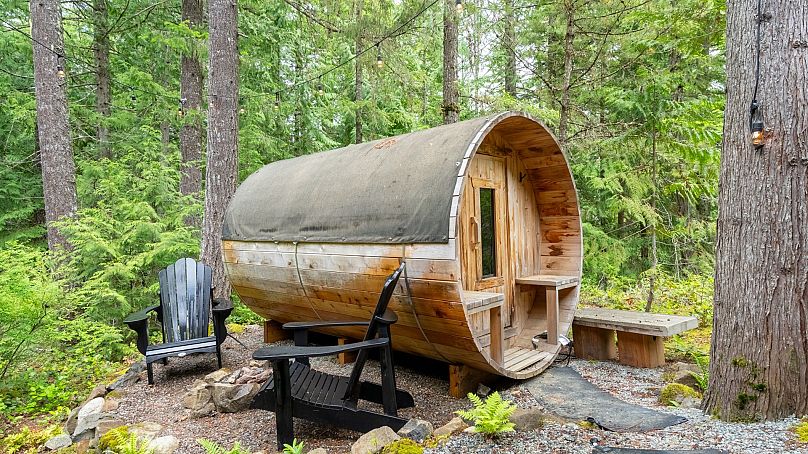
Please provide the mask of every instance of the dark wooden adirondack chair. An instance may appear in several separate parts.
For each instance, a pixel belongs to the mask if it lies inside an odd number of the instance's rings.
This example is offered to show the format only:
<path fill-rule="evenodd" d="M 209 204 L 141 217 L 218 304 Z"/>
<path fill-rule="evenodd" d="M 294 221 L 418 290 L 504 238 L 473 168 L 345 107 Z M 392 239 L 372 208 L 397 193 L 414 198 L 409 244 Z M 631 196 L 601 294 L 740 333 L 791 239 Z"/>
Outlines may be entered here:
<path fill-rule="evenodd" d="M 182 357 L 192 353 L 216 352 L 219 369 L 222 363 L 220 346 L 227 336 L 225 321 L 233 308 L 232 303 L 224 298 L 211 301 L 212 289 L 212 269 L 207 265 L 189 258 L 183 258 L 159 272 L 160 304 L 148 307 L 127 317 L 124 321 L 138 335 L 137 348 L 146 358 L 148 377 L 148 383 L 153 385 L 153 374 L 152 363 L 161 359 L 165 364 L 168 357 Z M 149 345 L 148 332 L 148 318 L 150 312 L 155 312 L 162 326 L 163 344 Z M 208 336 L 212 307 L 212 312 L 214 336 Z"/>
<path fill-rule="evenodd" d="M 403 263 L 394 273 L 387 278 L 370 322 L 330 322 L 326 321 L 285 323 L 282 328 L 292 330 L 294 334 L 295 346 L 268 347 L 257 350 L 253 355 L 254 359 L 271 361 L 274 375 L 262 388 L 252 402 L 252 407 L 276 412 L 277 435 L 278 449 L 282 449 L 285 443 L 291 444 L 294 438 L 292 417 L 296 417 L 364 432 L 386 425 L 398 431 L 408 420 L 397 417 L 397 409 L 415 406 L 413 399 L 409 393 L 396 388 L 389 326 L 397 321 L 397 316 L 387 306 L 404 267 Z M 308 330 L 314 328 L 364 325 L 368 327 L 363 342 L 334 346 L 308 346 Z M 309 363 L 309 357 L 326 356 L 348 351 L 359 351 L 350 377 L 334 376 L 311 369 Z M 370 349 L 379 349 L 382 385 L 359 380 Z M 383 414 L 358 408 L 358 399 L 381 404 L 384 410 Z"/>

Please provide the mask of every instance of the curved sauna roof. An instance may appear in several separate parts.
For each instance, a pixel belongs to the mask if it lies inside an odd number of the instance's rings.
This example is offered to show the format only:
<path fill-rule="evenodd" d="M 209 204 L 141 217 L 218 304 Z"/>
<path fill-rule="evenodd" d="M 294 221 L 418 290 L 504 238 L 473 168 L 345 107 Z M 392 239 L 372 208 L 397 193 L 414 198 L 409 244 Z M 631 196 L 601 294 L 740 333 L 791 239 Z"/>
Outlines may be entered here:
<path fill-rule="evenodd" d="M 454 216 L 453 197 L 459 194 L 468 160 L 488 133 L 495 127 L 516 148 L 543 150 L 550 154 L 560 149 L 554 138 L 543 125 L 522 113 L 507 112 L 374 141 L 271 163 L 254 173 L 241 184 L 230 203 L 224 218 L 223 239 L 242 241 L 282 241 L 397 244 L 406 243 L 448 243 L 450 236 L 450 217 Z"/>

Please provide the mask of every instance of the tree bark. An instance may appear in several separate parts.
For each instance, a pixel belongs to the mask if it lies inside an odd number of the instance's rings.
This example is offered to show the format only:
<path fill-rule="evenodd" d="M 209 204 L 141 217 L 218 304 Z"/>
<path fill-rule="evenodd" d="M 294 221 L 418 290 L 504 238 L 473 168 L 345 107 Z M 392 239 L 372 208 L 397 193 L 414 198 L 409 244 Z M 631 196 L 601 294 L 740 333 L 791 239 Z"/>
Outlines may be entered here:
<path fill-rule="evenodd" d="M 202 125 L 200 113 L 200 107 L 202 103 L 203 75 L 201 63 L 196 50 L 196 44 L 195 40 L 189 44 L 190 50 L 181 56 L 180 95 L 184 102 L 185 113 L 182 126 L 179 133 L 180 144 L 181 164 L 180 192 L 184 195 L 199 196 L 202 188 L 201 162 L 202 156 Z M 201 0 L 182 0 L 182 20 L 187 21 L 190 28 L 200 28 L 203 24 L 203 6 Z M 189 225 L 198 225 L 198 220 L 192 216 L 184 220 Z"/>
<path fill-rule="evenodd" d="M 35 86 L 37 127 L 42 168 L 43 190 L 49 250 L 70 248 L 69 242 L 53 224 L 64 217 L 74 215 L 77 209 L 75 173 L 66 95 L 66 80 L 59 77 L 58 68 L 65 70 L 63 38 L 62 34 L 60 6 L 58 0 L 31 0 L 30 5 L 33 45 L 33 59 Z"/>
<path fill-rule="evenodd" d="M 457 79 L 458 49 L 458 16 L 456 9 L 454 0 L 444 0 L 443 23 L 444 21 L 443 50 L 443 109 L 444 124 L 450 124 L 458 121 L 459 115 L 459 95 Z"/>
<path fill-rule="evenodd" d="M 96 108 L 99 118 L 97 129 L 97 135 L 99 154 L 102 158 L 112 158 L 109 140 L 109 132 L 107 121 L 110 114 L 111 97 L 110 84 L 110 51 L 107 0 L 93 0 L 94 31 L 93 48 L 96 76 Z"/>
<path fill-rule="evenodd" d="M 362 122 L 362 114 L 361 103 L 363 99 L 362 86 L 363 88 L 363 71 L 360 54 L 363 45 L 361 24 L 363 9 L 363 0 L 355 0 L 355 21 L 356 27 L 355 50 L 355 78 L 354 89 L 355 111 L 355 143 L 362 143 L 363 139 Z"/>
<path fill-rule="evenodd" d="M 574 41 L 575 35 L 574 12 L 573 0 L 565 0 L 564 5 L 564 12 L 566 19 L 566 23 L 564 43 L 564 71 L 562 83 L 561 103 L 559 115 L 558 139 L 564 144 L 566 144 L 568 133 L 568 123 L 570 107 L 570 90 L 574 61 Z"/>
<path fill-rule="evenodd" d="M 516 69 L 516 43 L 514 9 L 514 0 L 504 0 L 504 13 L 505 15 L 504 24 L 503 45 L 506 58 L 504 73 L 504 91 L 512 97 L 516 97 L 516 82 L 517 78 Z"/>
<path fill-rule="evenodd" d="M 766 139 L 764 148 L 755 151 L 750 140 L 750 108 L 755 82 L 755 45 L 757 0 L 735 0 L 727 4 L 727 97 L 720 176 L 718 231 L 716 254 L 714 313 L 709 388 L 704 401 L 706 411 L 728 420 L 772 419 L 808 413 L 808 114 L 808 0 L 773 0 L 764 2 L 761 29 L 760 87 L 757 95 L 764 116 Z"/>
<path fill-rule="evenodd" d="M 238 173 L 238 124 L 239 60 L 237 44 L 237 0 L 210 0 L 209 5 L 209 74 L 208 137 L 205 202 L 201 251 L 201 259 L 213 268 L 214 296 L 219 297 L 229 297 L 231 288 L 224 271 L 221 245 L 222 223 L 225 210 L 236 188 Z"/>

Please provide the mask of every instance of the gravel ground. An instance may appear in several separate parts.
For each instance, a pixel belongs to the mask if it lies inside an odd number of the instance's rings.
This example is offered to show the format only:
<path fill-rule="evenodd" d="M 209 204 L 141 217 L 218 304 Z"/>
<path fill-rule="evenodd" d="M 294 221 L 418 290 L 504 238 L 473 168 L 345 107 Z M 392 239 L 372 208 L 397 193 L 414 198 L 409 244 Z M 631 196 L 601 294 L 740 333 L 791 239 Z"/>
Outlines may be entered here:
<path fill-rule="evenodd" d="M 762 423 L 727 423 L 710 418 L 697 409 L 662 407 L 656 401 L 659 391 L 664 384 L 662 379 L 663 369 L 637 369 L 610 362 L 598 362 L 574 360 L 569 364 L 585 378 L 600 388 L 627 402 L 686 417 L 687 422 L 660 430 L 646 433 L 617 433 L 582 427 L 570 422 L 548 421 L 543 428 L 533 431 L 509 434 L 494 442 L 487 440 L 476 434 L 462 434 L 453 438 L 445 445 L 427 453 L 591 453 L 594 443 L 604 446 L 645 449 L 700 449 L 715 448 L 738 454 L 755 453 L 765 454 L 798 453 L 808 453 L 808 446 L 795 443 L 793 434 L 789 430 L 798 420 L 794 417 L 779 421 Z M 513 396 L 517 405 L 524 408 L 539 406 L 524 387 L 517 384 L 502 394 Z"/>
<path fill-rule="evenodd" d="M 726 423 L 709 418 L 698 410 L 660 407 L 655 400 L 662 385 L 663 369 L 636 369 L 609 362 L 573 360 L 571 366 L 597 386 L 628 402 L 687 417 L 687 423 L 648 433 L 615 433 L 582 427 L 570 422 L 548 421 L 542 429 L 505 435 L 494 443 L 476 434 L 461 434 L 453 437 L 444 445 L 427 453 L 591 453 L 593 443 L 610 446 L 652 449 L 685 449 L 718 448 L 734 453 L 808 453 L 808 448 L 798 446 L 788 429 L 798 421 L 794 418 L 773 422 L 746 424 Z M 174 435 L 181 441 L 179 453 L 204 453 L 196 439 L 207 438 L 228 447 L 236 440 L 252 451 L 275 452 L 275 422 L 273 413 L 260 410 L 249 410 L 233 414 L 221 414 L 190 420 L 179 399 L 194 381 L 216 369 L 214 354 L 171 359 L 168 366 L 155 365 L 155 386 L 149 386 L 143 381 L 122 390 L 118 415 L 127 423 L 151 421 L 164 425 L 162 435 Z M 415 397 L 416 408 L 399 410 L 402 417 L 426 419 L 438 427 L 452 418 L 455 410 L 469 406 L 466 400 L 449 398 L 445 365 L 417 358 L 400 357 L 396 366 L 397 384 Z M 308 449 L 323 447 L 332 453 L 350 453 L 350 446 L 362 434 L 295 419 L 295 431 L 299 438 L 304 440 Z M 224 365 L 234 370 L 248 364 L 253 351 L 262 346 L 260 326 L 248 326 L 243 333 L 235 335 L 245 346 L 228 339 L 223 346 Z M 540 406 L 519 382 L 505 380 L 496 386 L 505 398 L 510 399 L 523 408 Z M 312 359 L 313 367 L 334 374 L 348 375 L 353 365 L 339 366 L 334 357 Z M 370 360 L 365 369 L 363 379 L 379 382 L 378 362 Z"/>
<path fill-rule="evenodd" d="M 129 424 L 145 421 L 156 422 L 165 426 L 160 435 L 173 435 L 181 441 L 178 453 L 204 453 L 196 439 L 206 438 L 229 448 L 236 440 L 252 451 L 275 452 L 275 425 L 274 412 L 255 410 L 190 419 L 179 400 L 195 380 L 217 369 L 215 355 L 208 354 L 169 359 L 169 365 L 155 364 L 155 383 L 152 387 L 145 384 L 145 371 L 143 381 L 121 390 L 120 405 L 116 412 L 122 420 Z M 437 427 L 451 420 L 454 411 L 467 405 L 464 400 L 449 398 L 447 375 L 438 373 L 439 364 L 417 360 L 410 368 L 405 362 L 396 365 L 396 376 L 398 387 L 408 391 L 414 396 L 416 408 L 399 410 L 399 415 L 405 418 L 418 418 L 430 421 Z M 346 453 L 361 433 L 310 423 L 304 420 L 295 419 L 295 432 L 299 439 L 303 439 L 308 449 L 324 447 L 331 453 Z M 262 329 L 257 326 L 247 326 L 244 332 L 235 336 L 245 347 L 229 339 L 222 345 L 224 366 L 233 370 L 248 365 L 253 351 L 262 346 Z M 312 366 L 321 371 L 347 376 L 352 371 L 352 365 L 339 366 L 335 357 L 312 358 Z M 363 379 L 380 383 L 378 362 L 370 360 L 364 368 Z"/>

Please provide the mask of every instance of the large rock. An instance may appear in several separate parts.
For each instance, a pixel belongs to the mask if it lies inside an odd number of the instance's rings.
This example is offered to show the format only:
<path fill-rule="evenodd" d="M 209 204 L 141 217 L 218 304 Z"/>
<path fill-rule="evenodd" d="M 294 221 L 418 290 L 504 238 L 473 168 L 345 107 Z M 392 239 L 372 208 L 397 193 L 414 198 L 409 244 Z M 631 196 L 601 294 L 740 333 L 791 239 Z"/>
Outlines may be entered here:
<path fill-rule="evenodd" d="M 95 429 L 96 433 L 96 437 L 100 437 L 115 428 L 125 425 L 125 422 L 119 419 L 113 417 L 109 417 L 99 421 Z"/>
<path fill-rule="evenodd" d="M 544 414 L 539 409 L 533 408 L 528 409 L 516 409 L 509 419 L 515 426 L 515 430 L 528 431 L 538 429 L 542 427 L 544 422 Z"/>
<path fill-rule="evenodd" d="M 133 435 L 142 440 L 149 441 L 157 437 L 157 436 L 162 429 L 162 425 L 154 422 L 141 422 L 131 425 L 128 429 L 129 433 Z"/>
<path fill-rule="evenodd" d="M 76 407 L 70 412 L 65 424 L 64 429 L 65 433 L 72 434 L 75 430 L 77 425 L 78 419 L 78 414 L 81 408 L 82 407 Z"/>
<path fill-rule="evenodd" d="M 383 426 L 366 433 L 359 438 L 351 447 L 351 454 L 375 454 L 380 452 L 388 445 L 400 439 L 393 429 L 388 426 Z"/>
<path fill-rule="evenodd" d="M 683 370 L 675 372 L 673 377 L 672 382 L 682 384 L 695 389 L 699 388 L 698 383 L 696 379 L 691 371 Z"/>
<path fill-rule="evenodd" d="M 260 389 L 260 385 L 256 384 L 249 384 L 239 385 L 220 383 L 214 383 L 210 388 L 214 403 L 217 410 L 224 413 L 234 413 L 246 409 L 254 397 Z"/>
<path fill-rule="evenodd" d="M 140 373 L 146 369 L 145 361 L 141 361 L 132 364 L 126 372 L 111 383 L 106 386 L 107 390 L 111 391 L 132 385 L 136 383 L 140 380 Z"/>
<path fill-rule="evenodd" d="M 201 408 L 210 403 L 212 396 L 211 392 L 207 387 L 206 383 L 202 382 L 202 384 L 191 388 L 187 393 L 182 396 L 181 401 L 184 407 L 191 410 L 195 410 Z"/>
<path fill-rule="evenodd" d="M 226 368 L 222 368 L 218 370 L 208 374 L 203 379 L 205 382 L 210 384 L 222 381 L 224 379 L 231 374 L 230 370 Z"/>
<path fill-rule="evenodd" d="M 85 431 L 95 428 L 100 420 L 107 415 L 102 411 L 105 404 L 105 399 L 102 397 L 98 397 L 89 401 L 82 406 L 77 415 L 77 419 L 76 426 L 72 432 L 74 439 Z"/>
<path fill-rule="evenodd" d="M 46 441 L 44 445 L 47 449 L 52 450 L 56 450 L 70 446 L 72 443 L 72 438 L 67 434 L 60 434 Z"/>
<path fill-rule="evenodd" d="M 435 436 L 451 435 L 461 431 L 468 427 L 470 427 L 459 417 L 455 417 L 447 423 L 434 431 Z"/>
<path fill-rule="evenodd" d="M 101 397 L 105 397 L 108 392 L 106 385 L 99 384 L 95 386 L 88 396 L 85 402 L 88 402 L 96 398 Z"/>
<path fill-rule="evenodd" d="M 410 439 L 418 443 L 422 442 L 434 432 L 434 428 L 431 422 L 418 419 L 411 419 L 396 433 L 401 437 Z"/>
<path fill-rule="evenodd" d="M 179 440 L 175 437 L 170 435 L 153 439 L 148 443 L 147 448 L 152 454 L 173 454 L 179 447 Z"/>

